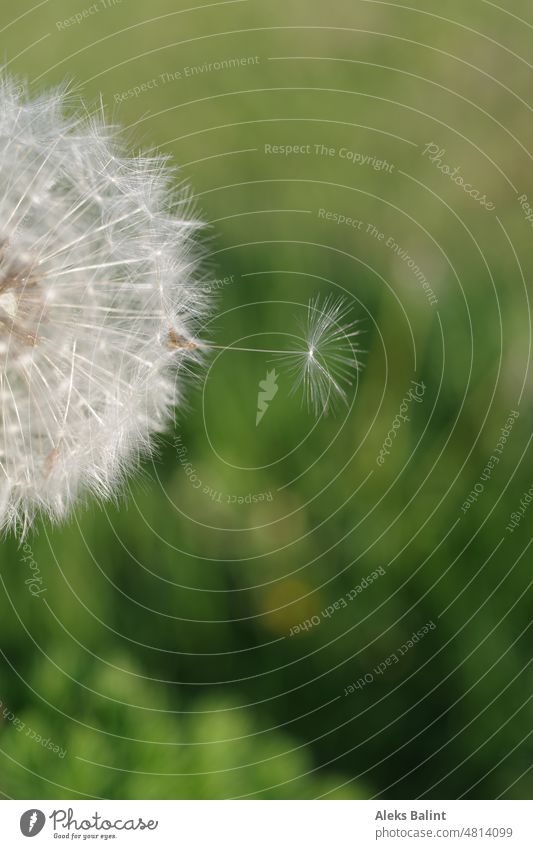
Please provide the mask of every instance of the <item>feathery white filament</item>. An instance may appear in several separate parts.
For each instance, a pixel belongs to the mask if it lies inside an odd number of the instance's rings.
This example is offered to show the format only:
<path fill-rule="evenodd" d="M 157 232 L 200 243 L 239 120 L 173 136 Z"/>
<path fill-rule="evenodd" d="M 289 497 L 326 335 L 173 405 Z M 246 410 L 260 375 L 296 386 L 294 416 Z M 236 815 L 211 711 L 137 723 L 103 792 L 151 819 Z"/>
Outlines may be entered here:
<path fill-rule="evenodd" d="M 339 400 L 347 402 L 346 387 L 352 385 L 355 373 L 361 368 L 354 339 L 360 332 L 356 327 L 357 322 L 350 318 L 350 305 L 341 297 L 328 296 L 323 300 L 317 296 L 308 303 L 307 320 L 302 329 L 302 337 L 296 337 L 297 343 L 294 349 L 276 350 L 267 348 L 247 347 L 232 345 L 225 346 L 199 341 L 189 342 L 193 346 L 205 350 L 267 354 L 272 354 L 293 380 L 292 394 L 302 388 L 304 401 L 314 414 L 327 413 Z"/>
<path fill-rule="evenodd" d="M 278 358 L 293 378 L 293 391 L 302 390 L 304 398 L 308 406 L 315 414 L 326 413 L 339 400 L 346 402 L 347 398 L 345 387 L 352 384 L 355 373 L 360 367 L 354 340 L 360 331 L 355 328 L 356 324 L 350 317 L 350 307 L 342 297 L 328 296 L 322 302 L 318 296 L 308 304 L 307 320 L 302 330 L 301 349 L 281 353 Z"/>
<path fill-rule="evenodd" d="M 0 527 L 28 527 L 39 511 L 61 520 L 86 489 L 107 498 L 142 454 L 151 448 L 153 434 L 163 428 L 176 401 L 176 368 L 198 358 L 198 346 L 173 344 L 173 339 L 191 339 L 205 306 L 202 288 L 194 285 L 197 263 L 192 236 L 197 225 L 184 194 L 178 207 L 171 191 L 172 180 L 163 157 L 126 157 L 119 141 L 101 118 L 68 118 L 66 92 L 49 93 L 26 100 L 13 80 L 0 79 Z"/>

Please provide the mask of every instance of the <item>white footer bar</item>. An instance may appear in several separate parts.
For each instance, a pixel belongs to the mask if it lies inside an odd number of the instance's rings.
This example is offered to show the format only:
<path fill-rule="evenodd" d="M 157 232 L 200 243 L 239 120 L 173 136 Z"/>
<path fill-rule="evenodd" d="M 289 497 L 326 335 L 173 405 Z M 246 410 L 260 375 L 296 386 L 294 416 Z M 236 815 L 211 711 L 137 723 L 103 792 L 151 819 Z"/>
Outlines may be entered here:
<path fill-rule="evenodd" d="M 491 847 L 498 849 L 533 849 L 532 803 L 527 801 L 247 801 L 35 801 L 0 801 L 0 845 L 5 847 L 32 846 L 36 847 L 71 845 L 174 847 L 210 849 L 311 849 L 386 847 L 405 847 L 411 849 L 436 849 L 448 847 Z"/>

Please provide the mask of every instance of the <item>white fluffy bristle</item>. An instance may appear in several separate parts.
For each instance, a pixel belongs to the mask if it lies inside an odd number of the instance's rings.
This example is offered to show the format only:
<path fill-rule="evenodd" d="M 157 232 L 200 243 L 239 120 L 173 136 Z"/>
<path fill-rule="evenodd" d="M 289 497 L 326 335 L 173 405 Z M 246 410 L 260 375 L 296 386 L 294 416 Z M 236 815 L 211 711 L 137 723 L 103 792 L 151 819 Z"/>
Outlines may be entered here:
<path fill-rule="evenodd" d="M 59 521 L 87 489 L 107 498 L 144 451 L 150 450 L 153 434 L 165 426 L 176 400 L 176 367 L 198 357 L 196 345 L 175 343 L 175 339 L 190 340 L 205 306 L 201 287 L 193 285 L 197 267 L 193 236 L 197 227 L 185 195 L 176 204 L 165 160 L 159 157 L 127 157 L 104 120 L 68 118 L 65 92 L 55 92 L 25 100 L 16 84 L 5 78 L 0 84 L 0 527 L 29 527 L 39 510 Z"/>

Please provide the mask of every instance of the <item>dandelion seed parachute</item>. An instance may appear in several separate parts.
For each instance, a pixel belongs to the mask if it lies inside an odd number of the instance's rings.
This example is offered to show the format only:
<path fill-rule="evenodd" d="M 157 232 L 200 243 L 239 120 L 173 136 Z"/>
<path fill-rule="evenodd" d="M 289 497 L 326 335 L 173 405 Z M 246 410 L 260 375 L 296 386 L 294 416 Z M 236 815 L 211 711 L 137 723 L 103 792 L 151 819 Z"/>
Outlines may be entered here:
<path fill-rule="evenodd" d="M 302 334 L 293 351 L 280 354 L 277 358 L 293 379 L 293 393 L 301 389 L 306 406 L 316 414 L 326 413 L 340 401 L 346 403 L 347 399 L 346 388 L 352 385 L 355 374 L 360 368 L 355 339 L 359 332 L 350 316 L 350 306 L 343 297 L 328 296 L 323 300 L 317 295 L 308 305 L 307 318 L 302 330 Z"/>
<path fill-rule="evenodd" d="M 200 350 L 270 354 L 288 374 L 292 381 L 291 395 L 302 389 L 303 403 L 316 415 L 327 413 L 340 401 L 347 403 L 347 388 L 353 384 L 355 373 L 361 368 L 355 338 L 360 332 L 351 316 L 350 304 L 342 297 L 327 296 L 324 300 L 319 295 L 309 301 L 306 321 L 302 326 L 302 335 L 296 338 L 294 349 L 277 350 L 229 345 L 221 345 L 198 340 L 189 341 L 174 336 L 174 345 L 189 345 Z"/>
<path fill-rule="evenodd" d="M 70 118 L 66 91 L 49 92 L 33 99 L 24 97 L 16 83 L 5 77 L 0 80 L 0 528 L 28 528 L 40 511 L 60 521 L 87 490 L 108 498 L 142 454 L 150 450 L 154 433 L 163 429 L 181 393 L 181 376 L 201 353 L 196 345 L 172 345 L 173 338 L 191 339 L 207 305 L 201 287 L 195 285 L 198 257 L 193 236 L 198 226 L 184 192 L 177 199 L 172 192 L 172 177 L 162 157 L 127 157 L 114 130 L 107 127 L 101 117 Z"/>

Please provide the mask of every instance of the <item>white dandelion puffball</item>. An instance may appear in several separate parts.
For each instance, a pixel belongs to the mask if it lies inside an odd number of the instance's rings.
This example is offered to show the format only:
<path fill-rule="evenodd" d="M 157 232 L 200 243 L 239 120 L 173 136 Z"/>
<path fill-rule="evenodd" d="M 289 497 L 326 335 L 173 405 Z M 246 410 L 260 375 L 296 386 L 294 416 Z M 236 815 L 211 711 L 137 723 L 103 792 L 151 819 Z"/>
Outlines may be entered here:
<path fill-rule="evenodd" d="M 163 429 L 179 396 L 181 373 L 198 354 L 198 347 L 190 342 L 205 305 L 203 289 L 195 284 L 198 254 L 193 237 L 199 223 L 191 217 L 190 203 L 182 191 L 181 200 L 172 194 L 172 177 L 162 157 L 127 157 L 114 130 L 106 127 L 101 117 L 70 117 L 64 89 L 27 99 L 16 84 L 4 77 L 0 87 L 0 528 L 28 528 L 39 511 L 59 521 L 87 490 L 108 498 L 142 454 L 151 448 L 153 434 Z"/>

